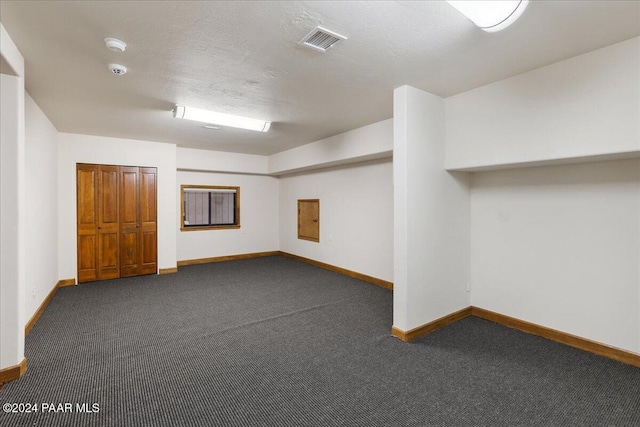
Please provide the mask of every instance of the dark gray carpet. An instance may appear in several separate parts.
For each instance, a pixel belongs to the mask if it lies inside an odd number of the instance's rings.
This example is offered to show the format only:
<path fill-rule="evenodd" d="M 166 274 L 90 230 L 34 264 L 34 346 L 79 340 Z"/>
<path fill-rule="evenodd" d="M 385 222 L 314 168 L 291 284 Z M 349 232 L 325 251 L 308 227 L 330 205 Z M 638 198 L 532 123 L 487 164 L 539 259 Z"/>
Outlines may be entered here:
<path fill-rule="evenodd" d="M 6 384 L 0 395 L 0 402 L 71 403 L 74 411 L 24 414 L 0 414 L 0 426 L 521 426 L 640 426 L 640 369 L 635 368 L 475 318 L 468 318 L 409 345 L 389 336 L 392 319 L 392 292 L 283 257 L 272 257 L 180 268 L 179 274 L 130 278 L 60 289 L 26 340 L 29 369 L 22 379 Z M 98 404 L 98 413 L 78 413 L 77 404 Z"/>

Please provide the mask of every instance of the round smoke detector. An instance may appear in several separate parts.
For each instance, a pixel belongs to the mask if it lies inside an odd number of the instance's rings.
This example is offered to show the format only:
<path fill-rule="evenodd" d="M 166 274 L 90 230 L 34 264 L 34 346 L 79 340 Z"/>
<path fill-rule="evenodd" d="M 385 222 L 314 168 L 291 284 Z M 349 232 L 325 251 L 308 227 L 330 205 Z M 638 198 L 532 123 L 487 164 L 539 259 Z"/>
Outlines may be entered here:
<path fill-rule="evenodd" d="M 122 52 L 124 51 L 126 47 L 126 43 L 118 39 L 112 38 L 105 38 L 104 40 L 107 48 L 110 50 L 117 52 Z"/>
<path fill-rule="evenodd" d="M 123 75 L 127 72 L 127 68 L 125 66 L 117 64 L 109 64 L 108 67 L 109 69 L 113 74 L 118 76 Z"/>

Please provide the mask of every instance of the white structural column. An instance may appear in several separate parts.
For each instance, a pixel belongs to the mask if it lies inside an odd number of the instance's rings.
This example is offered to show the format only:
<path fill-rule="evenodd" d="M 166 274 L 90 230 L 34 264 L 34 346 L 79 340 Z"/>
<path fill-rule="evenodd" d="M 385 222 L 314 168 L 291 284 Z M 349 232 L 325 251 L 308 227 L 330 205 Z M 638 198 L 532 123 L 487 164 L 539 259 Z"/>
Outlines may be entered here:
<path fill-rule="evenodd" d="M 445 148 L 445 133 L 444 100 L 437 96 L 406 85 L 394 90 L 394 327 L 404 331 L 418 327 L 470 305 L 470 295 L 467 291 L 470 262 L 470 195 L 468 173 L 450 173 L 444 170 Z"/>
<path fill-rule="evenodd" d="M 1 208 L 0 215 L 0 370 L 20 364 L 24 357 L 24 332 L 25 258 L 24 244 L 25 226 L 24 221 L 25 145 L 24 104 L 25 100 L 24 81 L 24 60 L 6 31 L 0 23 L 0 53 L 2 64 L 0 79 L 0 203 Z"/>

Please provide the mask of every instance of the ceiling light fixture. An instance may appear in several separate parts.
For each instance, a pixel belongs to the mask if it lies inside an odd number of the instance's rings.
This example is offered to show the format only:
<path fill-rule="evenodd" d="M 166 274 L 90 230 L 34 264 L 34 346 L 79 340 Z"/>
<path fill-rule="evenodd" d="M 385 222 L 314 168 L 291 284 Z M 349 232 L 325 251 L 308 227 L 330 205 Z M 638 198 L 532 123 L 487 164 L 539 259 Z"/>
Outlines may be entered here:
<path fill-rule="evenodd" d="M 487 32 L 496 32 L 505 29 L 519 18 L 527 7 L 529 0 L 496 0 L 490 1 L 480 0 L 470 1 L 446 0 L 449 4 L 473 22 L 477 26 Z"/>
<path fill-rule="evenodd" d="M 271 122 L 227 114 L 189 107 L 179 105 L 175 105 L 172 115 L 176 118 L 186 119 L 205 123 L 238 128 L 263 132 L 267 132 L 270 128 Z"/>

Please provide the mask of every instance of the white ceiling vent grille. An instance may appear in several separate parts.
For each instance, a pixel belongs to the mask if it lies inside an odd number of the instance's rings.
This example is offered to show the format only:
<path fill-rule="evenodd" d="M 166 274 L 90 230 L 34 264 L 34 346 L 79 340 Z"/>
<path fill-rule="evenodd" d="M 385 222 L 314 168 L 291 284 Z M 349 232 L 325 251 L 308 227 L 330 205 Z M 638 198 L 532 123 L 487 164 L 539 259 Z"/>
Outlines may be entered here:
<path fill-rule="evenodd" d="M 318 26 L 303 38 L 299 43 L 303 45 L 314 49 L 323 52 L 334 46 L 337 42 L 348 39 L 346 37 L 326 29 L 322 27 Z"/>

